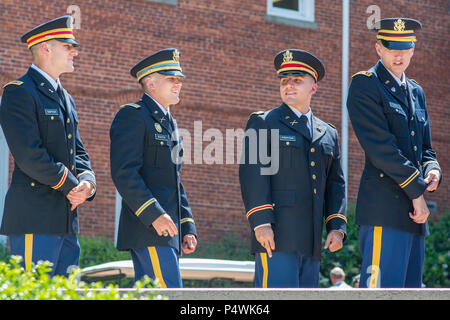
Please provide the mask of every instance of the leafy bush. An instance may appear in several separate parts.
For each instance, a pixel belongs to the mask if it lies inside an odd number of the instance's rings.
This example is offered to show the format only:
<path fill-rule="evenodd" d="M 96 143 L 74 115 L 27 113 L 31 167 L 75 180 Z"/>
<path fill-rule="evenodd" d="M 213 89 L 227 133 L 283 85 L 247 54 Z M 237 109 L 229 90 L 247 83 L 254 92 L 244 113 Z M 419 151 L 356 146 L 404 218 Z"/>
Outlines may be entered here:
<path fill-rule="evenodd" d="M 423 276 L 423 282 L 426 287 L 450 287 L 450 280 L 448 274 L 448 267 L 450 255 L 450 245 L 448 232 L 450 229 L 450 211 L 445 211 L 437 221 L 429 220 L 430 235 L 425 238 L 425 256 Z M 320 270 L 320 287 L 326 287 L 331 286 L 329 279 L 329 273 L 333 267 L 337 266 L 342 268 L 346 274 L 346 282 L 351 285 L 355 276 L 359 275 L 362 259 L 359 249 L 359 229 L 355 222 L 355 205 L 349 205 L 347 216 L 347 239 L 342 249 L 336 252 L 332 253 L 327 250 L 323 252 Z M 323 240 L 325 242 L 325 233 Z"/>
<path fill-rule="evenodd" d="M 429 222 L 430 230 L 430 234 L 425 241 L 425 257 L 423 283 L 428 287 L 450 287 L 450 281 L 448 268 L 450 261 L 450 243 L 449 239 L 450 221 L 450 211 L 446 211 L 437 222 Z"/>
<path fill-rule="evenodd" d="M 423 283 L 428 287 L 450 287 L 450 282 L 448 269 L 450 254 L 449 229 L 450 231 L 450 211 L 445 211 L 437 221 L 429 220 L 430 234 L 425 240 L 426 247 L 423 278 Z M 333 253 L 323 249 L 320 271 L 320 287 L 330 287 L 329 272 L 334 267 L 339 265 L 346 273 L 346 283 L 351 284 L 354 277 L 359 275 L 362 258 L 359 251 L 359 229 L 355 222 L 354 205 L 349 205 L 347 216 L 348 221 L 347 228 L 347 239 L 342 249 Z M 226 234 L 215 242 L 200 241 L 195 252 L 185 257 L 194 258 L 226 259 L 235 260 L 249 260 L 253 262 L 254 258 L 250 253 L 250 239 L 236 234 Z M 130 259 L 130 253 L 118 251 L 111 240 L 105 237 L 90 238 L 85 236 L 79 236 L 81 248 L 80 267 L 82 268 L 107 262 Z M 214 281 L 194 280 L 183 280 L 183 287 L 251 287 L 252 283 L 234 282 L 230 280 L 216 279 Z M 6 248 L 0 245 L 0 260 L 6 261 L 8 256 Z M 120 287 L 131 287 L 134 279 L 122 279 Z"/>
<path fill-rule="evenodd" d="M 319 287 L 328 287 L 332 285 L 329 279 L 329 272 L 335 267 L 341 267 L 346 274 L 346 278 L 345 282 L 351 286 L 356 275 L 359 275 L 362 258 L 359 251 L 359 229 L 355 223 L 355 206 L 350 204 L 347 211 L 347 238 L 343 246 L 343 248 L 336 252 L 331 252 L 327 249 L 322 251 L 322 259 L 320 267 Z M 324 230 L 323 235 L 322 248 L 326 238 L 326 233 Z"/>
<path fill-rule="evenodd" d="M 67 278 L 62 276 L 56 276 L 50 277 L 48 273 L 51 269 L 51 264 L 47 261 L 34 264 L 31 270 L 27 271 L 20 264 L 22 258 L 19 256 L 12 256 L 9 262 L 0 261 L 0 300 L 137 300 L 146 300 L 161 299 L 161 296 L 145 295 L 141 293 L 141 289 L 145 287 L 150 287 L 150 278 L 145 278 L 137 283 L 134 291 L 125 293 L 119 293 L 116 286 L 110 285 L 104 289 L 101 282 L 94 283 L 89 285 L 78 280 L 79 269 L 73 271 Z"/>
<path fill-rule="evenodd" d="M 113 242 L 109 239 L 105 237 L 95 237 L 79 236 L 79 240 L 81 249 L 80 260 L 80 267 L 83 268 L 108 262 L 114 261 L 127 260 L 131 258 L 129 252 L 124 251 L 120 251 L 116 249 Z"/>

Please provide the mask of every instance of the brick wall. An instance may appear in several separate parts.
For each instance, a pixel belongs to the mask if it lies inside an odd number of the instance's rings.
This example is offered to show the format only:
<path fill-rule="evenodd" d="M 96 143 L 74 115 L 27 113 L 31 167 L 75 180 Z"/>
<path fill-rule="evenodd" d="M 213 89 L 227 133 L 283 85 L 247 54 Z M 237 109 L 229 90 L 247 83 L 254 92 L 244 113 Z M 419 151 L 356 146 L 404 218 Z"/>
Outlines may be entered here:
<path fill-rule="evenodd" d="M 129 74 L 129 69 L 140 59 L 157 50 L 167 47 L 176 47 L 180 49 L 183 70 L 187 77 L 182 90 L 182 102 L 171 110 L 180 127 L 189 130 L 193 136 L 194 121 L 202 120 L 203 132 L 210 128 L 218 128 L 224 137 L 227 129 L 244 128 L 249 114 L 254 111 L 272 108 L 280 104 L 277 79 L 273 65 L 273 55 L 286 48 L 300 48 L 314 53 L 324 62 L 327 72 L 312 103 L 313 112 L 325 121 L 333 123 L 340 131 L 341 45 L 341 1 L 316 0 L 315 16 L 318 29 L 306 29 L 272 23 L 266 20 L 266 1 L 225 1 L 179 0 L 176 6 L 154 3 L 141 0 L 102 0 L 96 1 L 80 0 L 75 3 L 81 10 L 81 29 L 76 31 L 76 38 L 82 45 L 80 55 L 75 59 L 76 73 L 62 75 L 62 83 L 76 101 L 82 138 L 91 157 L 98 183 L 98 191 L 95 201 L 80 208 L 80 233 L 88 235 L 105 235 L 112 238 L 114 234 L 115 192 L 109 169 L 109 126 L 120 104 L 137 101 L 141 95 L 140 88 Z M 444 69 L 449 62 L 448 33 L 448 5 L 446 1 L 398 1 L 392 4 L 388 1 L 377 1 L 382 17 L 401 16 L 418 18 L 425 28 L 418 35 L 417 50 L 407 74 L 422 85 L 426 93 L 431 120 L 433 142 L 443 171 L 450 167 L 448 145 L 448 111 L 444 108 L 449 99 L 449 81 Z M 238 181 L 238 166 L 234 164 L 184 164 L 182 177 L 202 240 L 215 240 L 225 233 L 239 233 L 244 236 L 249 235 Z M 47 20 L 66 14 L 66 8 L 73 3 L 66 1 L 27 1 L 25 5 L 9 0 L 0 0 L 0 83 L 13 80 L 25 73 L 30 63 L 30 56 L 25 45 L 20 43 L 20 36 L 32 27 Z M 373 1 L 351 1 L 350 74 L 367 69 L 376 63 L 377 59 L 374 48 L 375 36 L 366 29 L 367 8 Z M 355 202 L 360 175 L 363 167 L 363 154 L 350 126 L 349 149 L 349 202 Z M 440 210 L 449 207 L 449 184 L 445 179 L 439 190 L 426 198 L 437 202 Z M 204 141 L 203 151 L 210 142 Z"/>

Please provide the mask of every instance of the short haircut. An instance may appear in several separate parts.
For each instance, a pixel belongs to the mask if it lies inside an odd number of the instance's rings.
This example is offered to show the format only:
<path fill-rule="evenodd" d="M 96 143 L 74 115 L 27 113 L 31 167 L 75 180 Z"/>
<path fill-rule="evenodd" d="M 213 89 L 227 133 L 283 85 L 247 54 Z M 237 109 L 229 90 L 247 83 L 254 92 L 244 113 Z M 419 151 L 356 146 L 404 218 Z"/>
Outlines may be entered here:
<path fill-rule="evenodd" d="M 330 277 L 336 278 L 340 279 L 338 278 L 344 278 L 345 276 L 345 274 L 342 268 L 338 267 L 336 267 L 332 269 L 330 273 Z"/>

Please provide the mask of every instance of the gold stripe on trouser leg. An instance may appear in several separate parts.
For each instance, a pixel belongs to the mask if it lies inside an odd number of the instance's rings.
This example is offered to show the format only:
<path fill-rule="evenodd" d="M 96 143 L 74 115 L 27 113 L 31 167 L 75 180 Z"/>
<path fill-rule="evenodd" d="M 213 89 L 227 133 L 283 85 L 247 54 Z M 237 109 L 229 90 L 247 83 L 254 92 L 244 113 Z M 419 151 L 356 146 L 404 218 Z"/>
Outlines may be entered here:
<path fill-rule="evenodd" d="M 33 234 L 25 234 L 25 245 L 24 252 L 25 268 L 27 271 L 31 270 L 32 262 L 33 241 Z"/>
<path fill-rule="evenodd" d="M 263 288 L 267 288 L 268 272 L 267 254 L 268 253 L 260 253 L 260 256 L 263 269 L 263 275 L 262 286 Z"/>
<path fill-rule="evenodd" d="M 376 226 L 374 228 L 373 243 L 372 264 L 372 268 L 370 280 L 369 288 L 377 288 L 377 284 L 379 276 L 379 272 L 381 249 L 382 227 Z"/>
<path fill-rule="evenodd" d="M 160 284 L 162 288 L 167 288 L 167 287 L 162 276 L 159 260 L 155 247 L 148 247 L 148 250 L 149 252 L 152 265 L 155 275 L 156 279 L 158 279 Z"/>

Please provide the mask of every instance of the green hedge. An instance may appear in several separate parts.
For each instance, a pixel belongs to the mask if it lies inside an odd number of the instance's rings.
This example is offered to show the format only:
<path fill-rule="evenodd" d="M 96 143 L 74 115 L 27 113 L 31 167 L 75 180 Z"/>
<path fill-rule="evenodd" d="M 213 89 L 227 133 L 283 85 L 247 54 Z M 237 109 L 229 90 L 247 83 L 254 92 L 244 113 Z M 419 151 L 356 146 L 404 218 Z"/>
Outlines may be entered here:
<path fill-rule="evenodd" d="M 165 299 L 159 295 L 147 294 L 143 294 L 141 289 L 146 288 L 151 288 L 151 280 L 147 277 L 136 283 L 135 290 L 124 293 L 119 293 L 118 287 L 111 285 L 105 286 L 100 282 L 90 284 L 80 281 L 78 276 L 80 270 L 74 269 L 68 277 L 58 276 L 50 277 L 47 273 L 51 271 L 50 262 L 39 262 L 28 271 L 23 268 L 20 264 L 22 257 L 14 256 L 8 262 L 0 261 L 0 300 L 142 300 Z"/>
<path fill-rule="evenodd" d="M 438 221 L 429 221 L 430 235 L 426 239 L 426 247 L 423 282 L 426 287 L 450 287 L 448 268 L 450 257 L 450 244 L 449 240 L 450 220 L 450 211 L 446 211 Z M 355 224 L 354 206 L 350 204 L 348 212 L 348 221 L 347 230 L 348 238 L 342 249 L 332 254 L 327 250 L 323 250 L 320 272 L 320 287 L 330 287 L 329 272 L 335 266 L 340 266 L 347 274 L 346 283 L 351 284 L 354 277 L 360 273 L 361 258 L 358 240 L 358 228 Z M 249 252 L 250 243 L 249 238 L 234 234 L 223 235 L 217 242 L 207 242 L 200 240 L 196 252 L 184 257 L 239 260 L 254 260 L 253 256 Z M 122 252 L 117 250 L 111 240 L 104 237 L 91 238 L 84 236 L 80 236 L 81 253 L 80 264 L 82 268 L 111 261 L 130 260 L 129 252 Z M 250 287 L 252 283 L 236 283 L 231 281 L 221 280 L 211 282 L 203 281 L 192 281 L 184 280 L 182 284 L 186 287 L 205 287 L 209 286 L 222 287 Z M 0 260 L 8 260 L 8 255 L 6 249 L 0 246 Z M 132 286 L 132 280 L 121 282 L 121 286 Z"/>
<path fill-rule="evenodd" d="M 428 288 L 450 287 L 450 282 L 448 270 L 448 266 L 450 261 L 450 244 L 449 240 L 450 220 L 450 211 L 445 211 L 437 222 L 433 219 L 429 220 L 430 235 L 426 237 L 425 244 L 425 256 L 423 278 L 423 284 Z M 333 267 L 338 266 L 342 268 L 346 274 L 346 282 L 352 285 L 355 276 L 359 275 L 362 258 L 359 251 L 359 229 L 355 223 L 354 205 L 350 205 L 347 214 L 348 223 L 347 224 L 347 234 L 348 238 L 342 249 L 334 253 L 330 253 L 328 250 L 323 252 L 321 266 L 320 270 L 321 274 L 320 281 L 320 286 L 324 287 L 331 286 L 329 279 L 329 273 Z"/>

